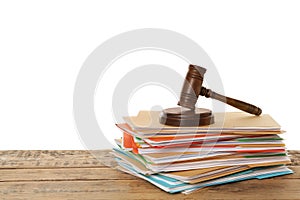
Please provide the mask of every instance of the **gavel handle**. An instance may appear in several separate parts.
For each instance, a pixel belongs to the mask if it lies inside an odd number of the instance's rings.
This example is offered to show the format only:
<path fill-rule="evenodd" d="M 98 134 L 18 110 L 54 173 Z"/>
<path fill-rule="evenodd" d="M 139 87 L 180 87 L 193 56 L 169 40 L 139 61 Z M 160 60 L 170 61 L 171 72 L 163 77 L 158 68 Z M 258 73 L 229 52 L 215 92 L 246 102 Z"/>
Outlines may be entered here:
<path fill-rule="evenodd" d="M 215 99 L 230 105 L 241 110 L 246 112 L 252 114 L 259 116 L 262 112 L 262 111 L 260 108 L 248 103 L 238 100 L 228 97 L 221 95 L 209 89 L 207 89 L 204 87 L 202 87 L 200 93 L 201 96 L 206 96 L 204 97 Z"/>

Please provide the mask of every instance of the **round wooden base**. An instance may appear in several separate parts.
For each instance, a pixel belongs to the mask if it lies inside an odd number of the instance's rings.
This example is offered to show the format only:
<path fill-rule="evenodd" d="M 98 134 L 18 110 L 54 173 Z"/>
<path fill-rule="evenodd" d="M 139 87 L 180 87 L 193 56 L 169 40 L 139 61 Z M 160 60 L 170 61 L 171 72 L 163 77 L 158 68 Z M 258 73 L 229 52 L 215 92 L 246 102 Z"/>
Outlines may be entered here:
<path fill-rule="evenodd" d="M 208 125 L 214 123 L 214 118 L 212 114 L 211 110 L 203 108 L 195 108 L 195 110 L 191 110 L 186 108 L 179 107 L 176 107 L 172 108 L 165 109 L 161 112 L 160 117 L 160 123 L 163 124 L 173 126 L 186 126 L 184 127 L 191 126 L 201 126 Z"/>

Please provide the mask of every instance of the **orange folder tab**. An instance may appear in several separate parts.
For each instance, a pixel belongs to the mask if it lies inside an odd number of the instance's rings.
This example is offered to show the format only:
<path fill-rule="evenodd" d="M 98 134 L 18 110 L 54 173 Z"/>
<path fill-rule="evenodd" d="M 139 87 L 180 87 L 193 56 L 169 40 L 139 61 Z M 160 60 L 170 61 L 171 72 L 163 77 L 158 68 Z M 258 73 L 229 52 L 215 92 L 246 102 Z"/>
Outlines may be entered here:
<path fill-rule="evenodd" d="M 122 144 L 123 148 L 131 148 L 133 153 L 138 154 L 138 145 L 135 143 L 134 138 L 133 136 L 125 132 L 123 132 L 123 137 Z"/>
<path fill-rule="evenodd" d="M 133 136 L 132 136 L 129 134 L 125 132 L 123 132 L 123 138 L 122 142 L 123 140 L 122 146 L 123 144 L 123 148 L 133 148 L 133 145 L 134 141 Z"/>

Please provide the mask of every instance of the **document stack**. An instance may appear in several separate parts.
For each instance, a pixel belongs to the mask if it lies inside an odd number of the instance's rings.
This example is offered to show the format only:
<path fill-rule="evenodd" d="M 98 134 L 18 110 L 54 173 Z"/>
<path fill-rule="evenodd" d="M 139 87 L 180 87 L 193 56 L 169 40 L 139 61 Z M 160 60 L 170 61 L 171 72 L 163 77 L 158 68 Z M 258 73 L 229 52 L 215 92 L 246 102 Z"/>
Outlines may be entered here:
<path fill-rule="evenodd" d="M 176 193 L 180 192 L 188 194 L 206 187 L 252 179 L 262 179 L 294 173 L 285 166 L 290 163 L 283 140 L 279 135 L 283 133 L 279 125 L 270 115 L 264 114 L 260 116 L 254 116 L 240 112 L 214 113 L 215 123 L 209 126 L 189 127 L 179 127 L 163 125 L 159 123 L 159 111 L 140 111 L 138 116 L 124 117 L 124 123 L 116 125 L 123 133 L 123 137 L 115 140 L 120 148 L 114 148 L 113 153 L 118 164 L 118 169 L 147 181 L 167 192 L 172 193 Z"/>

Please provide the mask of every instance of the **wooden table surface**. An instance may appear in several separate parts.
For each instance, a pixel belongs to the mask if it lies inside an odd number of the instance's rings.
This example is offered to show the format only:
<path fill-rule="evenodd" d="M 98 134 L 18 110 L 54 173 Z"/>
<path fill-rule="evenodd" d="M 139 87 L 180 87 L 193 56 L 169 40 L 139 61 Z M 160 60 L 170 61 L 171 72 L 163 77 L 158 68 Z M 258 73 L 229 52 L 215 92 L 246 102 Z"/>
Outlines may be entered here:
<path fill-rule="evenodd" d="M 42 200 L 47 199 L 87 199 L 85 200 L 107 199 L 212 199 L 300 199 L 300 151 L 289 151 L 292 159 L 292 166 L 289 167 L 294 170 L 295 174 L 262 180 L 252 180 L 206 188 L 190 195 L 176 194 L 169 194 L 165 192 L 145 181 L 119 171 L 113 168 L 116 165 L 109 151 L 93 151 L 92 154 L 88 151 L 0 151 L 0 199 L 28 199 L 33 200 L 37 199 Z"/>

